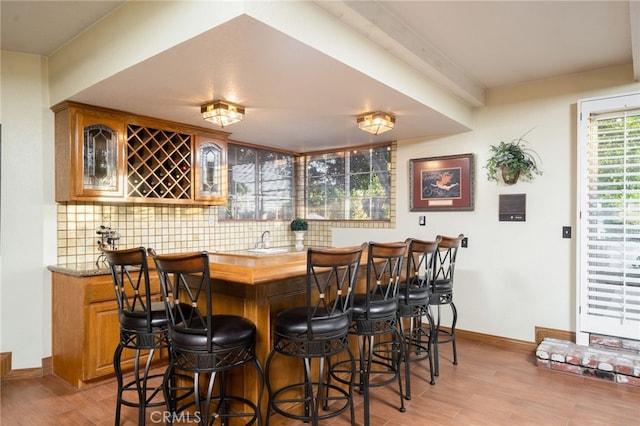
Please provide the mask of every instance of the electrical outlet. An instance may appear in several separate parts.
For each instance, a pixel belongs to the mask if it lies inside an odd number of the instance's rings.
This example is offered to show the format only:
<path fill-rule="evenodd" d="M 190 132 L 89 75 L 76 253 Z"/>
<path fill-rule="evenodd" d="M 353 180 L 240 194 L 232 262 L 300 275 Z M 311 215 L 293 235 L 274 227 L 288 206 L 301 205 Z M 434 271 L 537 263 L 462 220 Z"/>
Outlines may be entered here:
<path fill-rule="evenodd" d="M 461 242 L 461 247 L 466 248 L 468 247 L 468 237 L 464 237 Z"/>
<path fill-rule="evenodd" d="M 571 238 L 571 234 L 572 234 L 571 230 L 571 226 L 563 226 L 562 229 L 562 237 L 565 238 Z"/>

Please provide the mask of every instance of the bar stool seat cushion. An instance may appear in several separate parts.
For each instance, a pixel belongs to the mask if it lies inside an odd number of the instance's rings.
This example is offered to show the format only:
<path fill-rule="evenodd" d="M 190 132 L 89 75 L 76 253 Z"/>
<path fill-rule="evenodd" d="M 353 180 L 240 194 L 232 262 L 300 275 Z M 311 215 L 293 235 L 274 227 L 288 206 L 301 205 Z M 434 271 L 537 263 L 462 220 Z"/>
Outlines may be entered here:
<path fill-rule="evenodd" d="M 432 289 L 433 293 L 448 293 L 452 292 L 453 286 L 453 281 L 451 280 L 436 280 L 432 285 Z"/>
<path fill-rule="evenodd" d="M 416 305 L 427 304 L 429 301 L 429 289 L 426 287 L 422 287 L 411 285 L 408 292 L 406 290 L 406 283 L 402 283 L 399 288 L 398 295 L 398 302 L 400 305 L 405 304 L 412 305 Z"/>
<path fill-rule="evenodd" d="M 371 303 L 367 306 L 367 294 L 354 294 L 353 311 L 353 320 L 356 321 L 368 320 L 378 318 L 395 317 L 398 304 L 397 299 L 394 298 L 385 300 L 380 295 L 371 295 Z"/>
<path fill-rule="evenodd" d="M 252 346 L 256 335 L 256 327 L 254 323 L 244 317 L 232 315 L 213 315 L 212 318 L 211 342 L 213 343 L 213 353 L 218 350 L 227 351 L 231 348 L 239 346 Z M 201 333 L 180 329 L 181 323 L 177 323 L 175 327 L 169 329 L 169 338 L 174 348 L 192 351 L 202 351 L 207 352 L 208 345 L 206 329 L 202 329 Z"/>
<path fill-rule="evenodd" d="M 280 312 L 277 316 L 274 328 L 276 334 L 293 338 L 307 338 L 309 334 L 308 331 L 308 310 L 306 306 L 295 307 Z M 347 333 L 351 323 L 350 319 L 346 316 L 329 317 L 329 313 L 326 309 L 322 308 L 314 311 L 314 319 L 311 323 L 313 339 L 317 339 L 330 338 L 330 337 Z M 317 319 L 326 316 L 328 318 Z"/>
<path fill-rule="evenodd" d="M 137 310 L 131 311 L 123 311 L 120 315 L 120 323 L 122 328 L 126 330 L 135 330 L 142 331 L 146 330 L 148 325 L 147 318 L 147 314 L 142 310 Z M 168 320 L 163 302 L 153 302 L 150 307 L 150 312 L 151 326 L 154 328 L 168 328 Z"/>

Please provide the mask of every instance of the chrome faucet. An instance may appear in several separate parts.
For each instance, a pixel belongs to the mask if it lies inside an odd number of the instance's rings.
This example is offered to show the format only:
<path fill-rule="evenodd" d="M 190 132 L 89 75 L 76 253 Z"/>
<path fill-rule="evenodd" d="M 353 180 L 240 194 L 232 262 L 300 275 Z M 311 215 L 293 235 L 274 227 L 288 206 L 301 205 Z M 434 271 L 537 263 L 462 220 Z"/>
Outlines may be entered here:
<path fill-rule="evenodd" d="M 269 248 L 270 244 L 270 233 L 268 230 L 263 232 L 261 238 L 262 248 L 267 249 Z"/>

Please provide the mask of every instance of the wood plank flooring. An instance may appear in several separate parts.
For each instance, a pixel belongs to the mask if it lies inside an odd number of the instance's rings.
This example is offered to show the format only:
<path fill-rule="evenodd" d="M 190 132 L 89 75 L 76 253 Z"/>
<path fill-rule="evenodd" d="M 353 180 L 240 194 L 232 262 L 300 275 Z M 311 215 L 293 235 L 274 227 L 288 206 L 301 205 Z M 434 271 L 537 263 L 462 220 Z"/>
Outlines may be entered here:
<path fill-rule="evenodd" d="M 398 412 L 398 395 L 396 386 L 375 388 L 372 393 L 371 426 L 476 425 L 606 425 L 640 426 L 640 387 L 616 384 L 598 379 L 581 377 L 536 367 L 534 354 L 508 350 L 487 344 L 458 337 L 459 365 L 452 365 L 450 345 L 441 345 L 440 373 L 435 386 L 428 385 L 428 368 L 421 364 L 412 366 L 413 398 L 405 403 L 407 409 L 405 413 Z M 41 378 L 3 381 L 1 387 L 1 425 L 6 426 L 36 425 L 113 425 L 116 387 L 113 379 L 83 390 L 77 390 L 55 376 L 50 375 Z M 124 407 L 121 425 L 135 425 L 137 420 L 135 409 Z M 304 424 L 272 416 L 271 426 L 296 426 Z M 362 425 L 362 398 L 356 394 L 356 423 Z M 349 425 L 347 414 L 324 423 L 334 425 Z M 154 424 L 148 412 L 149 424 Z"/>

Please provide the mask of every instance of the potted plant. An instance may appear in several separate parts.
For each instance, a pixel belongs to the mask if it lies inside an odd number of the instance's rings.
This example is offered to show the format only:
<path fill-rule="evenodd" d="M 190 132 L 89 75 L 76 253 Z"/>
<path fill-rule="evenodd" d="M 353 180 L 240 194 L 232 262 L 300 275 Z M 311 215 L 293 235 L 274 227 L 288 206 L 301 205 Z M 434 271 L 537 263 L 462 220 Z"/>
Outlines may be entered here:
<path fill-rule="evenodd" d="M 519 176 L 527 180 L 532 180 L 534 176 L 543 174 L 538 167 L 538 162 L 541 162 L 539 155 L 533 150 L 524 146 L 527 142 L 524 138 L 530 131 L 522 136 L 507 143 L 502 140 L 497 146 L 491 145 L 490 150 L 491 155 L 488 159 L 485 166 L 488 180 L 498 182 L 497 174 L 499 170 L 504 182 L 509 185 L 517 183 Z"/>
<path fill-rule="evenodd" d="M 298 217 L 292 221 L 290 225 L 290 229 L 294 232 L 295 236 L 295 246 L 296 250 L 301 251 L 304 247 L 303 241 L 305 232 L 308 228 L 308 224 L 306 220 L 302 218 Z"/>

